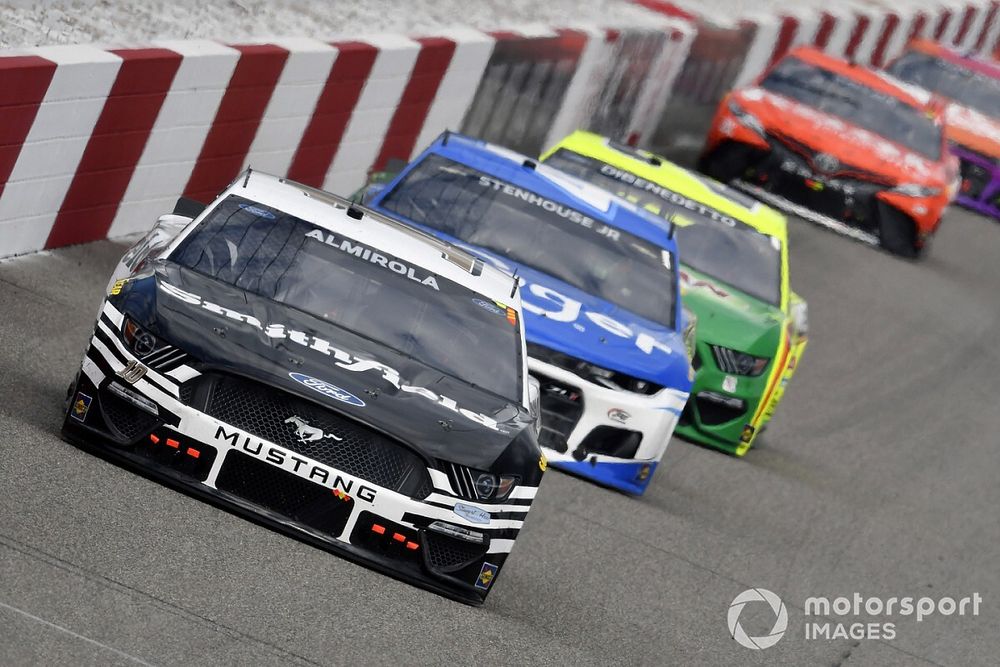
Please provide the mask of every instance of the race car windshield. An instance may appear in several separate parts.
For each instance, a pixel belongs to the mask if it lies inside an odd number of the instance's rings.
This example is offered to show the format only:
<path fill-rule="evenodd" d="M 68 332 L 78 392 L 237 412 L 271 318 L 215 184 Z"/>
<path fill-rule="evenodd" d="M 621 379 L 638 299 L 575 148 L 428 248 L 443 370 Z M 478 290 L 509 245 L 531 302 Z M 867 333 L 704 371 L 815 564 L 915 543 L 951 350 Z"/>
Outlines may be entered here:
<path fill-rule="evenodd" d="M 564 149 L 559 149 L 544 162 L 609 191 L 672 222 L 676 227 L 675 235 L 682 264 L 773 305 L 780 305 L 781 252 L 778 240 L 760 233 L 745 224 L 710 207 L 613 165 Z M 701 180 L 720 195 L 732 197 L 732 190 L 710 179 Z M 735 201 L 749 208 L 755 205 L 739 194 Z"/>
<path fill-rule="evenodd" d="M 744 225 L 732 226 L 724 222 L 686 213 L 674 219 L 677 226 L 676 237 L 683 264 L 698 272 L 727 284 L 751 296 L 775 306 L 780 306 L 781 249 L 777 238 L 768 236 Z"/>
<path fill-rule="evenodd" d="M 765 77 L 760 86 L 769 91 L 797 101 L 825 113 L 831 114 L 917 152 L 933 160 L 940 160 L 942 143 L 941 128 L 918 109 L 895 97 L 878 91 L 837 73 L 805 62 L 795 57 L 787 57 Z"/>
<path fill-rule="evenodd" d="M 904 55 L 889 68 L 889 72 L 898 78 L 958 102 L 970 108 L 992 117 L 1000 117 L 1000 78 L 994 78 L 952 62 L 925 53 L 913 51 Z"/>
<path fill-rule="evenodd" d="M 416 168 L 381 201 L 382 206 L 416 223 L 436 229 L 455 238 L 557 278 L 577 288 L 652 321 L 674 329 L 675 314 L 676 266 L 669 252 L 650 242 L 596 220 L 568 206 L 557 203 L 469 167 L 432 154 Z"/>
<path fill-rule="evenodd" d="M 439 275 L 344 236 L 336 235 L 274 208 L 229 195 L 169 256 L 173 262 L 228 284 L 324 319 L 339 327 L 385 345 L 424 364 L 520 404 L 522 358 L 517 313 Z"/>

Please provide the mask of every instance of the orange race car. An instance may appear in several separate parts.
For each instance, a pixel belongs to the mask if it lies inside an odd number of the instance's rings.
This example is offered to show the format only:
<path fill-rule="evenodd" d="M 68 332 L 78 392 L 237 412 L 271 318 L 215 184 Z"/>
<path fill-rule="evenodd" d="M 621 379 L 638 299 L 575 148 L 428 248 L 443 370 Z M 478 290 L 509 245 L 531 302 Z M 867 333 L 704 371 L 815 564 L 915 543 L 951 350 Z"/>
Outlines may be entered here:
<path fill-rule="evenodd" d="M 796 48 L 764 73 L 754 86 L 729 93 L 720 104 L 699 163 L 700 170 L 722 181 L 729 181 L 770 204 L 853 237 L 905 256 L 916 256 L 936 229 L 957 188 L 958 160 L 948 152 L 939 113 L 878 74 L 810 48 Z"/>

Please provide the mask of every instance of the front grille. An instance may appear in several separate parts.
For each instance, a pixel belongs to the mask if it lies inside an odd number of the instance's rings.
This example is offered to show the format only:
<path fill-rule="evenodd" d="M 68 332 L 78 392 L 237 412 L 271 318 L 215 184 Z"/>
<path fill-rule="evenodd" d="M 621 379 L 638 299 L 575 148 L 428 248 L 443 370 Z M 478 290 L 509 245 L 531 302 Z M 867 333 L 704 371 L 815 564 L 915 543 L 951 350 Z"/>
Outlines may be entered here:
<path fill-rule="evenodd" d="M 961 167 L 961 176 L 962 180 L 961 191 L 964 196 L 974 199 L 980 198 L 991 179 L 991 175 L 988 169 L 976 163 L 967 161 L 963 159 L 960 163 Z"/>
<path fill-rule="evenodd" d="M 216 488 L 236 495 L 266 509 L 273 511 L 335 537 L 343 531 L 354 504 L 354 499 L 344 500 L 337 497 L 327 488 L 235 450 L 229 450 L 216 481 Z"/>
<path fill-rule="evenodd" d="M 634 459 L 642 438 L 641 433 L 629 430 L 608 426 L 597 426 L 586 436 L 578 449 L 580 459 L 584 458 L 588 454 L 600 454 L 619 458 Z"/>
<path fill-rule="evenodd" d="M 715 394 L 711 392 L 701 392 L 695 397 L 695 401 L 701 423 L 707 426 L 716 426 L 740 418 L 746 411 L 746 403 L 742 400 Z"/>
<path fill-rule="evenodd" d="M 799 204 L 828 217 L 871 231 L 879 228 L 876 193 L 884 187 L 877 184 L 857 179 L 839 178 L 834 181 L 827 179 L 811 178 L 782 169 L 782 160 L 792 159 L 799 166 L 811 170 L 799 157 L 790 157 L 790 152 L 782 156 L 776 151 L 765 170 L 771 177 L 761 187 L 795 203 Z"/>
<path fill-rule="evenodd" d="M 842 180 L 861 180 L 867 182 L 876 183 L 889 188 L 893 185 L 893 181 L 887 176 L 847 164 L 841 164 L 829 173 L 820 169 L 814 162 L 817 155 L 822 152 L 805 143 L 778 132 L 771 131 L 767 134 L 772 140 L 780 143 L 783 147 L 803 160 L 813 171 L 821 173 L 827 177 Z"/>
<path fill-rule="evenodd" d="M 477 544 L 441 535 L 427 529 L 424 533 L 424 541 L 427 563 L 432 569 L 442 572 L 452 572 L 463 568 L 479 560 L 486 554 L 487 544 Z"/>
<path fill-rule="evenodd" d="M 122 442 L 130 442 L 151 432 L 159 423 L 159 418 L 106 391 L 102 391 L 100 399 L 101 410 L 106 423 Z"/>
<path fill-rule="evenodd" d="M 584 407 L 583 396 L 579 390 L 571 386 L 540 376 L 536 376 L 540 384 L 541 421 L 540 444 L 563 454 L 568 450 L 568 439 L 583 413 Z"/>
<path fill-rule="evenodd" d="M 247 379 L 214 373 L 205 379 L 212 384 L 205 411 L 210 415 L 304 456 L 352 475 L 415 498 L 425 498 L 432 489 L 425 462 L 416 454 L 402 445 L 364 426 L 337 413 L 283 391 Z"/>

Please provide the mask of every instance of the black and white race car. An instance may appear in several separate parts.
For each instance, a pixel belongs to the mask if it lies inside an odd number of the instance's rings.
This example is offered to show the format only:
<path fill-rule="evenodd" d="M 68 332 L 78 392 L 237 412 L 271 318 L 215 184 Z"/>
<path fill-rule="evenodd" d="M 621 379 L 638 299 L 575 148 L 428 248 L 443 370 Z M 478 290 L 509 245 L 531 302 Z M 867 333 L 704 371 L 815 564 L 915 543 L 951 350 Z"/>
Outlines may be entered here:
<path fill-rule="evenodd" d="M 81 369 L 69 391 L 63 435 L 294 534 L 456 599 L 475 604 L 484 601 L 510 552 L 532 502 L 546 465 L 537 441 L 537 395 L 527 373 L 521 303 L 512 278 L 458 248 L 324 192 L 254 172 L 244 174 L 206 208 L 184 199 L 124 256 L 112 279 Z"/>

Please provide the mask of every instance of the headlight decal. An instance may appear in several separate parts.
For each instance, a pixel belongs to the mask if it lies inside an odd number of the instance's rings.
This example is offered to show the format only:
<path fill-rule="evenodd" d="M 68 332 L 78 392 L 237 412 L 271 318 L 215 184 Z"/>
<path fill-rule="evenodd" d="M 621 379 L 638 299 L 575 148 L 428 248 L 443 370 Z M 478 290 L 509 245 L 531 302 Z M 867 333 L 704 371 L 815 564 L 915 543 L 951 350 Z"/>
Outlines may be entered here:
<path fill-rule="evenodd" d="M 710 345 L 715 361 L 720 370 L 730 374 L 754 377 L 760 376 L 766 370 L 770 358 L 758 357 L 721 346 Z"/>

